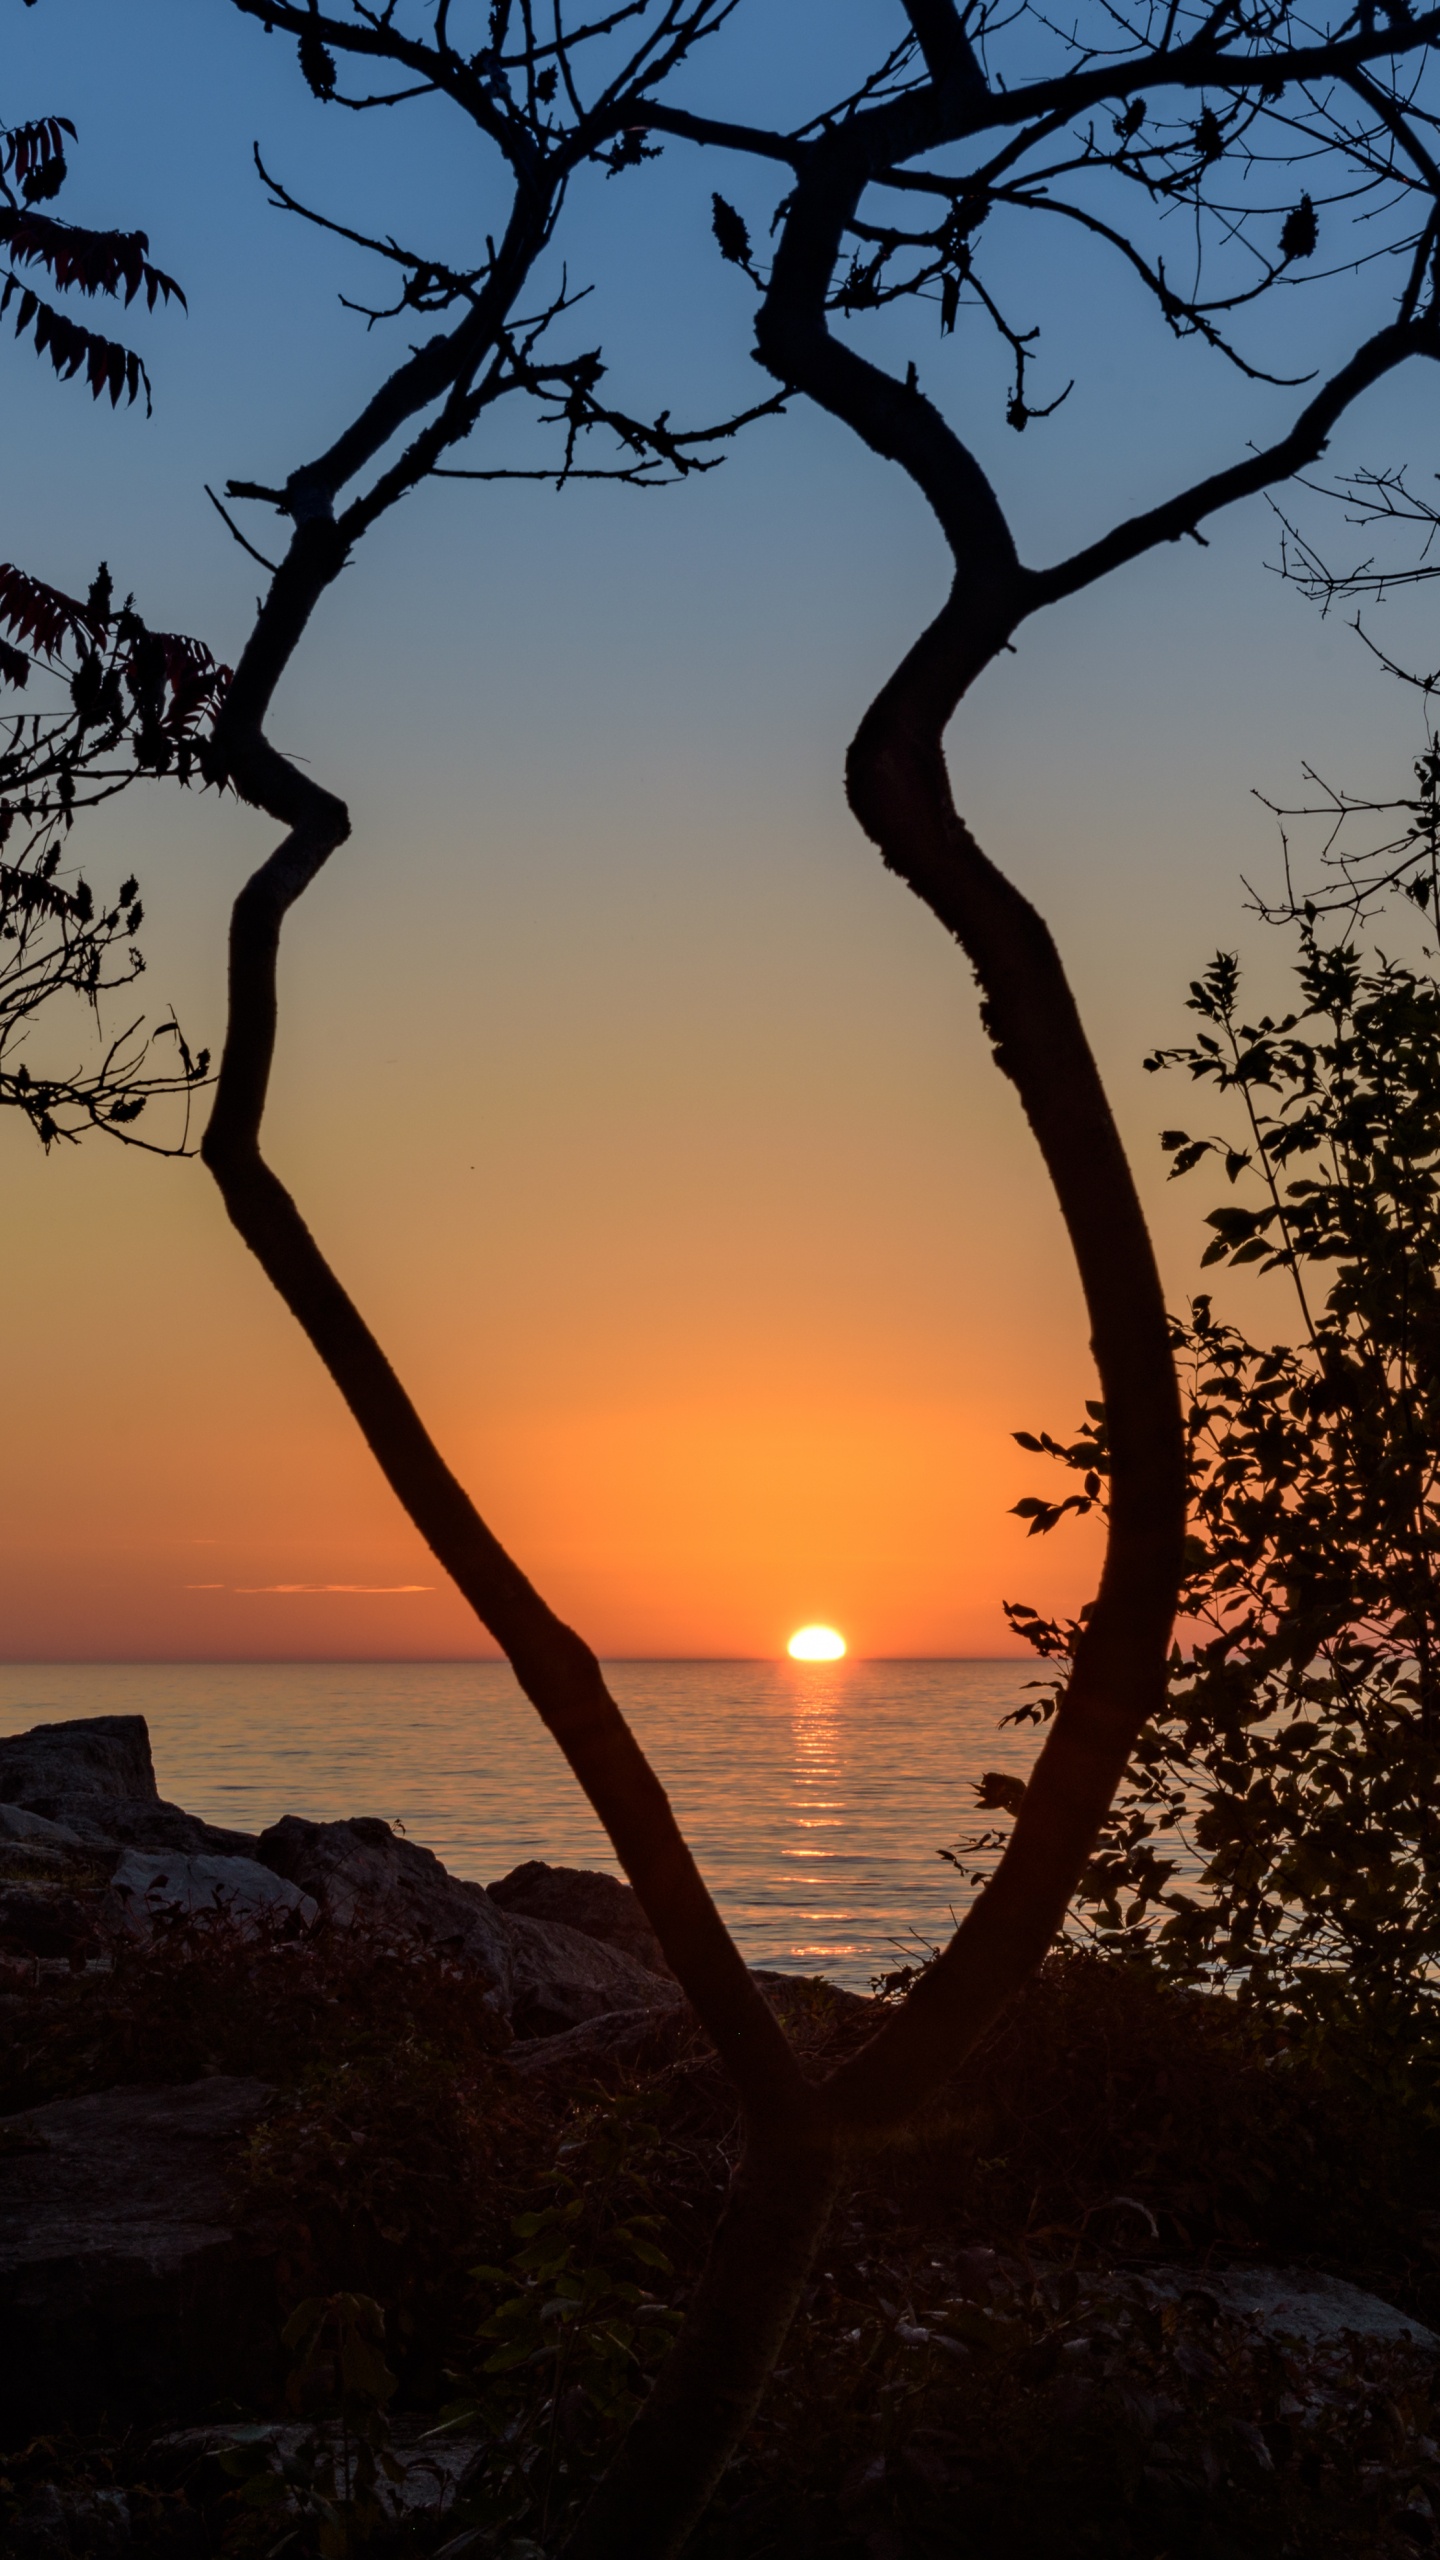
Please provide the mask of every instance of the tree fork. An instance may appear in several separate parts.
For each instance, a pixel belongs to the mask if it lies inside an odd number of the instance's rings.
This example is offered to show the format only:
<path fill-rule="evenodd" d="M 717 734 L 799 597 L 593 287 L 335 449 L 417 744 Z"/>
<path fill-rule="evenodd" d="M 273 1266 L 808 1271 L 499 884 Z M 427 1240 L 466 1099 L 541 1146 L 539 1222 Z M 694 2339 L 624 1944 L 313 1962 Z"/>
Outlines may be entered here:
<path fill-rule="evenodd" d="M 888 864 L 958 940 L 975 970 L 996 1061 L 1015 1085 L 1053 1185 L 1082 1283 L 1113 1444 L 1111 1508 L 1102 1582 L 1072 1678 L 999 1868 L 938 1961 L 871 2043 L 836 2075 L 830 2098 L 843 2119 L 876 2133 L 899 2124 L 957 2062 L 1045 1954 L 1140 1730 L 1163 1700 L 1166 1655 L 1182 1571 L 1186 1480 L 1180 1405 L 1158 1272 L 1134 1181 L 1057 950 L 1041 916 L 983 853 L 954 808 L 942 740 L 958 704 L 1037 601 L 1037 576 L 1021 564 L 1004 511 L 979 464 L 913 378 L 901 383 L 830 335 L 826 301 L 845 230 L 888 133 L 889 108 L 825 136 L 798 174 L 757 321 L 757 358 L 785 386 L 809 395 L 910 476 L 930 504 L 956 563 L 950 598 L 868 710 L 849 752 L 846 787 L 853 812 Z M 922 12 L 931 51 L 942 11 Z"/>

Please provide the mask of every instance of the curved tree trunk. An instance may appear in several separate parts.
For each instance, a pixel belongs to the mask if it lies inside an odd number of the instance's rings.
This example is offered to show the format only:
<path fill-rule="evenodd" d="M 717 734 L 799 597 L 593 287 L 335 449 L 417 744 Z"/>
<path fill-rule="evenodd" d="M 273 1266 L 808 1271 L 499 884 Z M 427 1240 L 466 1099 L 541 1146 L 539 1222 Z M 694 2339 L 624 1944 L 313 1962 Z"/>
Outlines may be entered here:
<path fill-rule="evenodd" d="M 985 856 L 953 807 L 942 737 L 958 702 L 1036 600 L 1002 514 L 977 464 L 912 382 L 898 385 L 828 337 L 823 312 L 844 216 L 864 175 L 844 134 L 818 148 L 793 197 L 757 333 L 760 357 L 786 386 L 809 393 L 917 479 L 957 555 L 953 595 L 867 713 L 848 758 L 850 805 L 883 856 L 955 937 L 973 965 L 996 1061 L 1015 1084 L 1052 1182 L 1084 1289 L 1112 1453 L 1109 1529 L 1102 1583 L 1063 1699 L 1000 1866 L 940 1958 L 871 2041 L 816 2093 L 816 2113 L 839 2174 L 846 2150 L 897 2130 L 956 2067 L 1046 1953 L 1143 1724 L 1163 1705 L 1166 1658 L 1181 1574 L 1186 1494 L 1183 1429 L 1162 1290 L 1138 1194 L 1053 939 L 1039 914 Z M 792 2249 L 765 2266 L 762 2230 L 739 2212 L 722 2222 L 676 2354 L 567 2550 L 567 2560 L 672 2560 L 721 2469 L 719 2427 L 703 2418 L 716 2375 L 735 2374 L 731 2444 L 744 2426 L 752 2363 L 741 2355 L 744 2305 L 773 2361 L 826 2219 L 797 2221 Z M 758 2145 L 754 2173 L 764 2194 L 783 2194 L 790 2154 L 775 2155 L 773 2131 Z"/>
<path fill-rule="evenodd" d="M 930 655 L 947 647 L 944 616 L 867 716 L 850 755 L 850 801 L 885 858 L 956 936 L 974 966 L 996 1061 L 1015 1085 L 1050 1175 L 1084 1290 L 1111 1451 L 1109 1529 L 1103 1574 L 1063 1702 L 1032 1774 L 1008 1849 L 995 1876 L 906 2007 L 840 2078 L 846 2114 L 859 2125 L 896 2125 L 985 2027 L 1049 1946 L 1142 1725 L 1163 1705 L 1166 1661 L 1181 1570 L 1185 1512 L 1184 1435 L 1161 1285 L 1140 1201 L 1059 956 L 1041 916 L 985 856 L 954 809 L 939 736 L 927 700 L 934 692 Z"/>
<path fill-rule="evenodd" d="M 810 2086 L 714 1907 L 660 1785 L 607 1689 L 592 1650 L 556 1617 L 488 1528 L 439 1453 L 394 1371 L 260 1150 L 275 1035 L 279 946 L 285 917 L 350 831 L 345 806 L 278 754 L 263 734 L 271 692 L 296 632 L 347 556 L 335 527 L 319 521 L 299 526 L 219 725 L 217 741 L 236 787 L 290 830 L 238 897 L 232 919 L 229 1022 L 214 1111 L 201 1149 L 234 1222 L 326 1364 L 403 1507 L 507 1656 L 597 1811 L 674 1968 L 736 2083 L 747 2123 L 743 2165 L 674 2353 L 569 2546 L 576 2560 L 666 2560 L 680 2549 L 750 2420 L 801 2297 L 850 2148 L 886 2138 L 954 2068 L 1050 1944 L 1139 1726 L 1158 1703 L 1184 1523 L 1179 1413 L 1159 1288 L 1137 1198 L 1054 946 L 1040 918 L 983 856 L 953 810 L 941 746 L 958 631 L 961 658 L 974 655 L 973 619 L 948 607 L 867 715 L 850 757 L 851 801 L 885 856 L 957 935 L 975 967 L 998 1060 L 1015 1081 L 1051 1172 L 1084 1280 L 1114 1448 L 1111 1533 L 1102 1588 L 1073 1677 L 1002 1864 L 941 1959 L 865 2048 L 819 2089 Z"/>
<path fill-rule="evenodd" d="M 274 642 L 273 622 L 303 620 L 346 556 L 332 525 L 316 523 L 298 529 L 270 600 L 275 609 L 240 662 L 217 732 L 217 747 L 237 788 L 291 831 L 236 898 L 231 923 L 228 1024 L 214 1108 L 200 1150 L 237 1228 L 320 1355 L 407 1514 L 509 1660 L 603 1822 L 677 1976 L 726 2062 L 748 2108 L 761 2123 L 795 2100 L 804 2086 L 789 2045 L 715 1908 L 661 1786 L 608 1690 L 592 1649 L 554 1614 L 494 1536 L 445 1462 L 389 1362 L 260 1150 L 260 1134 L 276 1039 L 279 943 L 285 917 L 350 831 L 345 806 L 278 754 L 261 727 L 284 652 Z"/>
<path fill-rule="evenodd" d="M 1181 1415 L 1159 1278 L 1134 1183 L 1055 946 L 1040 916 L 984 856 L 954 811 L 937 731 L 918 711 L 934 674 L 923 642 L 868 715 L 851 753 L 851 803 L 887 859 L 955 933 L 975 968 L 997 1061 L 1016 1084 L 1055 1186 L 1085 1288 L 1112 1442 L 1111 1529 L 1101 1586 L 1069 1684 L 999 1868 L 941 1956 L 874 2038 L 812 2095 L 807 2148 L 773 2124 L 753 2136 L 741 2191 L 722 2221 L 675 2354 L 564 2553 L 567 2560 L 674 2560 L 742 2435 L 802 2294 L 848 2154 L 896 2132 L 954 2070 L 1050 1947 L 1142 1724 L 1160 1708 L 1184 1535 L 1185 1477 Z"/>

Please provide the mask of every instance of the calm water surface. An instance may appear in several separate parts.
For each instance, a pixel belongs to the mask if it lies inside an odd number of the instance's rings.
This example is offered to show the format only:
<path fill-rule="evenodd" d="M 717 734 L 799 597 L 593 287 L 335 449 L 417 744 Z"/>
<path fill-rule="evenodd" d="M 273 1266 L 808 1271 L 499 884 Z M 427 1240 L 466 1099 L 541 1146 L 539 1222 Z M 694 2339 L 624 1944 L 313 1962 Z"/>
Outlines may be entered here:
<path fill-rule="evenodd" d="M 722 1911 L 750 1962 L 815 1971 L 863 1989 L 915 1932 L 930 1943 L 947 1931 L 960 1878 L 935 1852 L 980 1828 L 966 1783 L 990 1768 L 1025 1776 L 1038 1746 L 1035 1727 L 1001 1727 L 1041 1666 L 1020 1662 L 613 1663 L 606 1675 L 662 1778 Z M 255 1832 L 288 1812 L 324 1820 L 369 1813 L 395 1820 L 457 1873 L 487 1883 L 526 1858 L 615 1869 L 609 1842 L 504 1664 L 0 1665 L 0 1731 L 100 1712 L 146 1715 L 162 1795 L 211 1820 Z"/>

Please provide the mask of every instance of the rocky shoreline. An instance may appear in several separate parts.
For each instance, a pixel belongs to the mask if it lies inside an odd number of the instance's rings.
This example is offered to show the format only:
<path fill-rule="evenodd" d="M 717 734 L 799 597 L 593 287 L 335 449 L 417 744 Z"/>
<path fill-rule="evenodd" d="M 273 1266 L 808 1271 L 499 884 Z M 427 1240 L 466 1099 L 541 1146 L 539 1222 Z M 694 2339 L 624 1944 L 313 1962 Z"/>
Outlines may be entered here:
<path fill-rule="evenodd" d="M 0 1742 L 0 1960 L 7 1965 L 102 1961 L 119 1931 L 148 1935 L 178 1919 L 210 1914 L 242 1929 L 300 1932 L 320 1924 L 342 1929 L 361 1919 L 461 1964 L 494 2014 L 519 2038 L 550 2037 L 609 2013 L 666 2010 L 681 1998 L 660 1949 L 630 1890 L 603 1874 L 526 1865 L 486 1887 L 450 1875 L 433 1853 L 370 1816 L 323 1824 L 288 1815 L 257 1836 L 215 1826 L 160 1798 L 143 1716 L 105 1716 L 42 1726 Z"/>
<path fill-rule="evenodd" d="M 378 2553 L 458 2552 L 533 2551 L 533 2514 L 580 2498 L 619 2421 L 550 2379 L 564 2325 L 595 2287 L 588 2372 L 645 2307 L 659 2327 L 624 2348 L 625 2391 L 644 2388 L 694 2282 L 737 2151 L 734 2096 L 632 1893 L 611 1876 L 529 1862 L 482 1889 L 379 1819 L 281 1820 L 254 1836 L 207 1823 L 160 1797 L 143 1717 L 101 1716 L 0 1738 L 0 2455 L 0 2546 L 20 2560 L 269 2552 L 282 2525 L 317 2554 L 356 2410 L 296 2369 L 297 2305 L 376 2323 L 397 2370 L 361 2415 L 385 2457 L 368 2534 Z M 773 2552 L 921 2560 L 933 2553 L 1136 2560 L 1406 2553 L 1440 2546 L 1440 2313 L 1431 2131 L 1398 2143 L 1353 2093 L 1277 2069 L 1214 2004 L 1160 1996 L 1119 1967 L 1060 1960 L 1039 1978 L 908 2149 L 856 2175 L 758 2428 L 697 2543 L 697 2560 Z M 870 2030 L 875 2004 L 811 1979 L 758 1973 L 809 2070 L 819 2071 Z M 531 2237 L 571 2217 L 581 2251 L 573 2277 Z"/>
<path fill-rule="evenodd" d="M 526 1863 L 487 1887 L 451 1875 L 434 1854 L 373 1817 L 319 1823 L 288 1815 L 257 1836 L 210 1824 L 160 1797 L 144 1717 L 105 1716 L 37 1727 L 0 1741 L 0 2018 L 47 1982 L 110 1970 L 118 1947 L 217 1932 L 275 1950 L 353 1931 L 445 1966 L 489 2016 L 506 2066 L 524 2080 L 592 2076 L 675 2052 L 695 2037 L 695 2021 L 632 1891 L 607 1874 Z M 218 2398 L 253 2399 L 275 2383 L 275 2321 L 269 2252 L 234 2218 L 231 2172 L 276 2095 L 268 2081 L 220 2074 L 178 2088 L 117 2087 L 0 2117 L 0 2402 L 13 2429 L 109 2414 L 146 2422 L 206 2409 Z"/>

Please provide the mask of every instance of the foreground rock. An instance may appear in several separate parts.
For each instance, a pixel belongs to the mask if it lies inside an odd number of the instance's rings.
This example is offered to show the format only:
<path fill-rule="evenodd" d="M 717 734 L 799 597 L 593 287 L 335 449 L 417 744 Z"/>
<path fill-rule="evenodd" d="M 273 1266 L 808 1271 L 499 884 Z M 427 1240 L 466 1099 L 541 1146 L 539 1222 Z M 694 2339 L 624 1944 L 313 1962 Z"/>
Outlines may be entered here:
<path fill-rule="evenodd" d="M 211 1825 L 159 1798 L 146 1722 L 142 1716 L 103 1716 L 35 1727 L 26 1732 L 0 1739 L 0 1803 L 30 1811 L 70 1830 L 80 1841 L 93 1846 L 123 1845 L 227 1856 L 254 1856 L 254 1836 Z"/>
<path fill-rule="evenodd" d="M 117 1854 L 113 1848 L 90 1846 L 74 1830 L 21 1807 L 0 1802 L 0 1945 L 38 1957 L 81 1960 L 101 1944 L 107 1907 L 105 1896 Z"/>
<path fill-rule="evenodd" d="M 217 2077 L 175 2089 L 124 2088 L 36 2108 L 0 2123 L 0 2421 L 11 2440 L 63 2412 L 74 2421 L 174 2417 L 207 2409 L 219 2396 L 247 2400 L 273 2387 L 278 2360 L 270 2267 L 236 2230 L 227 2185 L 244 2143 L 274 2094 L 259 2081 Z"/>
<path fill-rule="evenodd" d="M 106 1954 L 121 1937 L 147 1936 L 166 1924 L 223 1920 L 246 1931 L 289 1934 L 315 1925 L 376 1931 L 397 1943 L 430 1948 L 473 1974 L 486 2001 L 518 2038 L 555 2045 L 549 2068 L 585 2067 L 608 2054 L 613 2062 L 660 2047 L 633 2022 L 666 2018 L 668 2043 L 683 2042 L 694 2020 L 634 1892 L 612 1875 L 527 1861 L 488 1889 L 449 1874 L 438 1858 L 376 1818 L 321 1823 L 287 1815 L 257 1839 L 210 1825 L 159 1798 L 144 1717 L 107 1716 L 43 1726 L 0 1740 L 0 1950 L 24 1958 L 79 1963 Z M 815 1988 L 782 1975 L 758 1974 L 769 1995 Z M 582 2027 L 591 2031 L 567 2048 L 558 2042 Z"/>
<path fill-rule="evenodd" d="M 128 1849 L 122 1853 L 108 1880 L 107 1906 L 117 1924 L 137 1934 L 148 1935 L 168 1916 L 192 1918 L 200 1914 L 220 1916 L 246 1929 L 262 1926 L 296 1929 L 314 1924 L 319 1908 L 314 1899 L 255 1859 Z"/>
<path fill-rule="evenodd" d="M 197 1838 L 212 1829 L 154 1797 L 105 1795 L 102 1788 L 59 1790 L 49 1783 L 57 1776 L 55 1753 L 20 1754 L 6 1744 L 0 1753 L 10 1755 L 6 1783 L 25 1785 L 28 1772 L 37 1793 L 68 1806 L 73 1820 L 64 1823 L 16 1802 L 0 1802 L 0 1946 L 17 1955 L 78 1963 L 104 1954 L 118 1932 L 146 1937 L 169 1920 L 221 1915 L 244 1928 L 299 1928 L 317 1918 L 317 1904 L 253 1858 L 182 1848 L 129 1846 L 103 1832 L 107 1821 L 119 1832 L 184 1827 Z M 59 1774 L 71 1778 L 78 1767 L 133 1787 L 150 1767 L 143 1719 L 94 1720 L 112 1726 L 140 1726 L 141 1751 L 125 1733 L 114 1750 L 114 1736 L 82 1728 Z M 94 1762 L 87 1761 L 87 1745 L 101 1744 Z"/>
<path fill-rule="evenodd" d="M 505 1908 L 478 1885 L 451 1876 L 435 1856 L 374 1818 L 322 1823 L 287 1816 L 257 1839 L 210 1825 L 159 1798 L 144 1717 L 106 1716 L 46 1725 L 0 1740 L 0 1946 L 19 1956 L 79 1963 L 103 1954 L 119 1935 L 147 1935 L 163 1923 L 222 1917 L 246 1929 L 365 1928 L 436 1950 L 475 1974 L 483 1996 L 519 2037 L 551 2037 L 596 2018 L 676 2004 L 680 1997 L 634 1895 L 610 1877 L 539 1868 L 516 1872 L 530 1883 Z"/>
<path fill-rule="evenodd" d="M 295 2461 L 328 2464 L 338 2487 L 346 2483 L 347 2450 L 337 2422 L 222 2423 L 176 2430 L 157 2440 L 151 2455 L 166 2478 L 186 2486 L 213 2465 L 225 2487 L 233 2486 L 235 2474 L 226 2457 L 242 2456 L 247 2474 Z M 447 2511 L 485 2440 L 472 2434 L 436 2433 L 432 2418 L 401 2416 L 391 2422 L 387 2449 L 395 2476 L 383 2473 L 375 2485 L 379 2505 L 392 2520 Z M 293 2499 L 277 2501 L 281 2515 L 295 2512 Z"/>
<path fill-rule="evenodd" d="M 129 2503 L 123 2494 L 112 2490 L 66 2492 L 47 2482 L 31 2493 L 10 2523 L 6 2560 L 77 2560 L 109 2560 L 109 2555 L 129 2554 L 133 2548 Z"/>
<path fill-rule="evenodd" d="M 504 1911 L 481 1886 L 451 1876 L 432 1852 L 397 1836 L 386 1822 L 371 1817 L 324 1824 L 289 1816 L 261 1835 L 256 1852 L 265 1865 L 316 1900 L 332 1926 L 380 1926 L 395 1939 L 429 1947 L 474 1970 L 491 2004 L 520 2037 L 550 2036 L 610 2012 L 665 2007 L 679 2002 L 679 1989 L 615 1948 L 572 1927 Z"/>
<path fill-rule="evenodd" d="M 1440 2353 L 1440 2336 L 1390 2303 L 1341 2279 L 1307 2270 L 1260 2267 L 1197 2271 L 1178 2268 L 1149 2269 L 1141 2281 L 1143 2290 L 1164 2300 L 1211 2305 L 1221 2317 L 1253 2326 L 1267 2336 L 1321 2347 L 1354 2338 L 1409 2346 L 1427 2353 Z"/>
<path fill-rule="evenodd" d="M 612 1946 L 649 1971 L 669 1981 L 674 1979 L 660 1944 L 633 1889 L 608 1874 L 529 1861 L 486 1887 L 489 1897 L 506 1912 L 542 1922 L 557 1923 Z"/>

